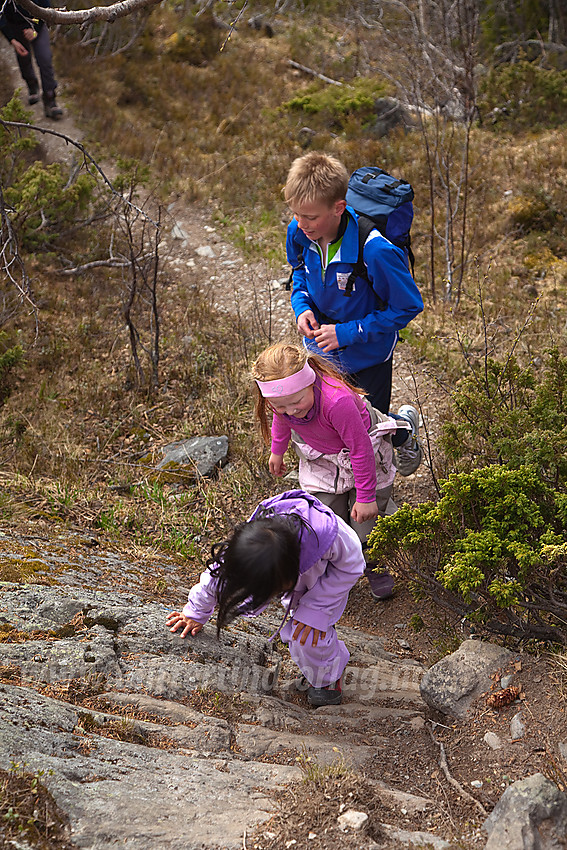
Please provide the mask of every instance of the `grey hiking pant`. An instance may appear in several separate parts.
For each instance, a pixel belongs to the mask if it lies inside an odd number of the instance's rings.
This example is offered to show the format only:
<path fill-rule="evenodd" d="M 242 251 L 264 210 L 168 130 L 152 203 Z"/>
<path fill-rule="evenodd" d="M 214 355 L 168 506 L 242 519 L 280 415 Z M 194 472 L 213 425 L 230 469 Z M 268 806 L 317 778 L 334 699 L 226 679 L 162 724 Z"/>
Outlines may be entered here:
<path fill-rule="evenodd" d="M 319 492 L 313 493 L 321 502 L 332 509 L 334 513 L 343 519 L 356 533 L 363 544 L 364 544 L 374 525 L 376 519 L 372 519 L 360 524 L 354 521 L 350 515 L 350 511 L 356 500 L 356 490 L 352 490 L 342 494 Z M 398 510 L 397 506 L 391 497 L 393 488 L 393 483 L 387 487 L 377 490 L 376 499 L 380 516 L 390 516 Z"/>

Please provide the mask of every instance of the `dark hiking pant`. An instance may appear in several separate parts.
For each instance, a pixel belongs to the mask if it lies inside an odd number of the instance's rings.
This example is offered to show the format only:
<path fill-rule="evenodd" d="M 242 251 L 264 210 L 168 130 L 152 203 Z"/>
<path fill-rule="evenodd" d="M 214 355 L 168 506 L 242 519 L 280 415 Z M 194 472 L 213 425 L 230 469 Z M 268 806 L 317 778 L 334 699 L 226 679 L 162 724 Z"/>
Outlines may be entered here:
<path fill-rule="evenodd" d="M 41 86 L 43 93 L 54 93 L 57 86 L 53 68 L 48 26 L 42 25 L 39 29 L 37 36 L 31 43 L 21 37 L 21 42 L 28 50 L 27 56 L 23 57 L 16 53 L 17 60 L 20 68 L 21 74 L 30 91 L 38 91 L 38 80 L 33 66 L 32 57 L 33 52 L 40 74 L 41 80 Z"/>

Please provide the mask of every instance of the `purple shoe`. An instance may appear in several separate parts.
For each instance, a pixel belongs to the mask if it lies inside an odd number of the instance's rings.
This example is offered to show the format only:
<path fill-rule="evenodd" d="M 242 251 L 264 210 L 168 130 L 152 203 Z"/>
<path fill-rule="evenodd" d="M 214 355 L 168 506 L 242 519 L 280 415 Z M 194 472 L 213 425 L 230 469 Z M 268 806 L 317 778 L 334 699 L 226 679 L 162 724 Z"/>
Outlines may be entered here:
<path fill-rule="evenodd" d="M 381 569 L 371 565 L 367 565 L 364 573 L 368 580 L 370 591 L 373 598 L 378 601 L 383 601 L 393 596 L 394 580 L 392 576 L 387 572 L 377 572 L 376 569 Z"/>

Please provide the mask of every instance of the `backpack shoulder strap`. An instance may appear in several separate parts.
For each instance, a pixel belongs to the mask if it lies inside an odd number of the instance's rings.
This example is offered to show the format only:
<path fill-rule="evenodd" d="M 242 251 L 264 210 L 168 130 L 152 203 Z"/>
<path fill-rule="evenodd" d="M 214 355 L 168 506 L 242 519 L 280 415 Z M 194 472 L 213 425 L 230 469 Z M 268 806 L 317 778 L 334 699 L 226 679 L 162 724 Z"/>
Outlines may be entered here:
<path fill-rule="evenodd" d="M 354 286 L 354 282 L 357 277 L 362 278 L 370 284 L 366 266 L 363 257 L 364 246 L 372 230 L 377 229 L 376 224 L 369 218 L 363 215 L 359 215 L 358 220 L 358 235 L 359 243 L 357 260 L 353 267 L 346 284 L 344 295 L 347 297 L 351 297 Z M 376 295 L 378 302 L 378 309 L 382 310 L 386 309 L 386 303 Z"/>
<path fill-rule="evenodd" d="M 415 257 L 411 245 L 411 235 L 408 234 L 407 248 L 408 256 L 411 268 L 411 273 L 413 278 L 415 279 Z"/>
<path fill-rule="evenodd" d="M 297 256 L 297 265 L 293 266 L 292 267 L 291 271 L 286 284 L 286 291 L 290 291 L 293 280 L 293 276 L 294 272 L 304 267 L 305 263 L 304 259 L 303 254 L 304 249 L 302 245 L 298 245 Z"/>

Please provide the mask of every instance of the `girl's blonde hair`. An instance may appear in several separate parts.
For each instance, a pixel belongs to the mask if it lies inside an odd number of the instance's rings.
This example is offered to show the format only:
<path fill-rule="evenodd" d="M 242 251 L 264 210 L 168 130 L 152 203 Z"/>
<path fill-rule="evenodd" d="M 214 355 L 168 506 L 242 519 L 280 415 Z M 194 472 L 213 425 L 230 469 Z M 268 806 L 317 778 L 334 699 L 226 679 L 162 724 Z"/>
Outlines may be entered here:
<path fill-rule="evenodd" d="M 362 396 L 366 395 L 364 391 L 350 382 L 344 375 L 324 358 L 310 352 L 300 345 L 288 343 L 277 343 L 264 350 L 253 363 L 251 373 L 253 378 L 256 395 L 255 400 L 255 412 L 264 442 L 269 446 L 271 430 L 268 418 L 269 401 L 262 395 L 255 381 L 271 381 L 291 376 L 302 369 L 307 361 L 320 378 L 328 378 L 345 385 L 352 391 Z"/>

